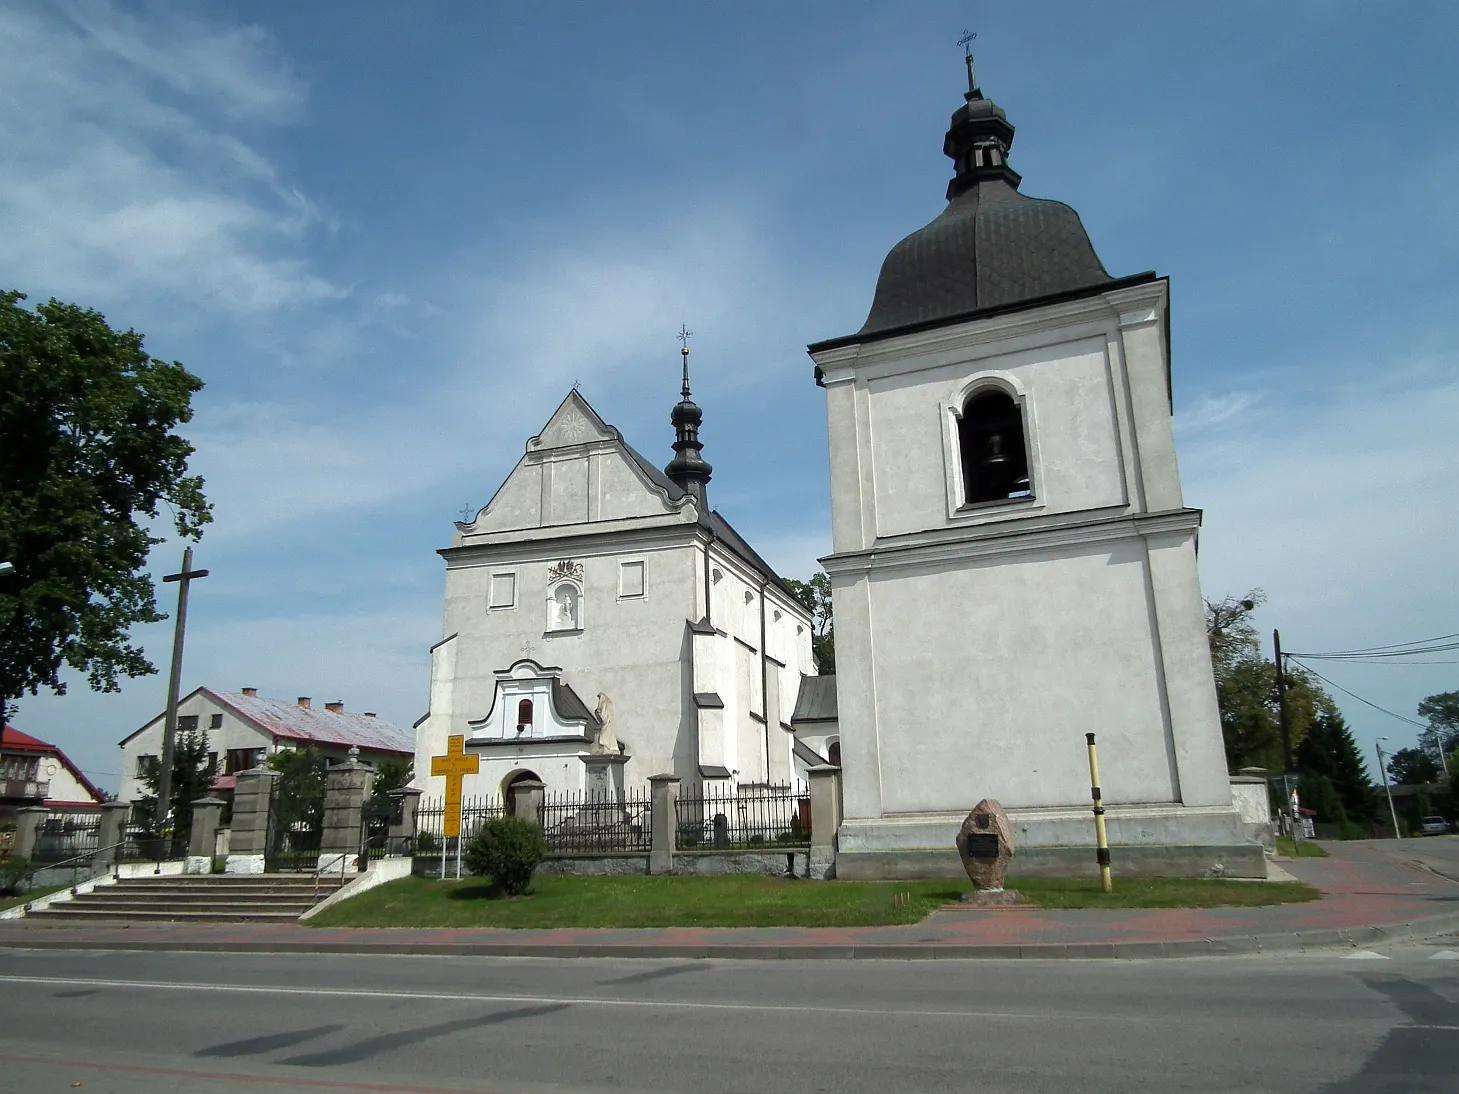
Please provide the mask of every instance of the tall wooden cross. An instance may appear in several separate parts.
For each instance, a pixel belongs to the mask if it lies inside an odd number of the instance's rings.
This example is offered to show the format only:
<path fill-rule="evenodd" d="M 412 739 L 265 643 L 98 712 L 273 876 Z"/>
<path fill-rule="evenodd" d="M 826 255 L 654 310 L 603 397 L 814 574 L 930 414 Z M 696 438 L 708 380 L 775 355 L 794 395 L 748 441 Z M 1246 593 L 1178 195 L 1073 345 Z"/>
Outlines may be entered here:
<path fill-rule="evenodd" d="M 164 582 L 177 582 L 179 587 L 168 695 L 164 727 L 164 735 L 158 785 L 156 823 L 159 832 L 166 823 L 171 805 L 171 784 L 175 750 L 180 686 L 188 598 L 190 581 L 208 576 L 207 569 L 192 570 L 193 548 L 187 547 L 184 553 L 181 572 L 162 577 Z"/>
<path fill-rule="evenodd" d="M 480 756 L 474 754 L 466 755 L 464 749 L 464 735 L 449 735 L 446 754 L 431 757 L 431 776 L 444 776 L 446 780 L 443 825 L 443 838 L 456 838 L 460 837 L 463 775 L 479 773 Z"/>

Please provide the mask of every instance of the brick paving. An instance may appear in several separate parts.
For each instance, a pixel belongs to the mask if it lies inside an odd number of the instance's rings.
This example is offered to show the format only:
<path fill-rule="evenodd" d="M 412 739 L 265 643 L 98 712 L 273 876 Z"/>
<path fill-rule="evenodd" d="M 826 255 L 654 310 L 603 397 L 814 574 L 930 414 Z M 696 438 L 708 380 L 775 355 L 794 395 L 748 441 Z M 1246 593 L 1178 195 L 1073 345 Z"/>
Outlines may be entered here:
<path fill-rule="evenodd" d="M 0 947 L 268 952 L 423 953 L 561 957 L 586 956 L 790 958 L 799 957 L 1129 957 L 1235 953 L 1341 945 L 1364 945 L 1388 940 L 1427 937 L 1459 930 L 1459 884 L 1394 856 L 1393 844 L 1328 843 L 1329 859 L 1282 860 L 1283 869 L 1324 892 L 1322 901 L 1257 908 L 1076 910 L 945 908 L 914 925 L 852 928 L 470 929 L 376 928 L 313 928 L 301 925 L 127 923 L 74 925 L 24 920 L 0 921 Z"/>

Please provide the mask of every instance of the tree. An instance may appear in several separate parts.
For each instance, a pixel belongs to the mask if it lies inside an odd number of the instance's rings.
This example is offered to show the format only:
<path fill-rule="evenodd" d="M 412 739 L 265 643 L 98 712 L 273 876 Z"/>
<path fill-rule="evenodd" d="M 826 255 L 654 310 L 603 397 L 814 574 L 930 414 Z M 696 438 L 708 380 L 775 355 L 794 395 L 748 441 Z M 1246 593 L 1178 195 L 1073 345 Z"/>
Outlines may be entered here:
<path fill-rule="evenodd" d="M 209 742 L 206 732 L 197 728 L 179 731 L 175 744 L 171 782 L 173 829 L 175 836 L 190 832 L 192 817 L 191 803 L 209 795 L 217 773 L 216 760 L 209 757 Z M 161 765 L 155 758 L 142 775 L 141 782 L 150 793 L 145 806 L 150 816 L 155 811 L 159 789 Z M 152 822 L 166 824 L 166 818 L 152 817 Z"/>
<path fill-rule="evenodd" d="M 1416 748 L 1401 749 L 1392 755 L 1388 764 L 1388 773 L 1393 782 L 1400 785 L 1421 785 L 1439 781 L 1440 774 L 1440 764 L 1429 752 Z"/>
<path fill-rule="evenodd" d="M 144 569 L 150 547 L 164 541 L 151 535 L 147 523 L 166 504 L 178 534 L 195 540 L 212 517 L 199 477 L 185 474 L 193 447 L 173 430 L 192 418 L 191 399 L 204 385 L 181 364 L 153 359 L 144 350 L 141 334 L 113 330 L 99 313 L 53 300 L 30 311 L 20 306 L 21 292 L 0 292 L 0 558 L 14 563 L 14 573 L 0 584 L 0 698 L 48 688 L 64 694 L 64 667 L 87 673 L 92 689 L 116 692 L 119 679 L 157 671 L 130 638 L 131 625 L 160 621 L 151 580 Z"/>
<path fill-rule="evenodd" d="M 1378 796 L 1357 743 L 1336 705 L 1330 698 L 1323 695 L 1307 733 L 1296 752 L 1296 762 L 1304 777 L 1309 774 L 1327 779 L 1337 794 L 1347 818 L 1360 824 L 1375 821 L 1379 814 Z M 1305 803 L 1308 794 L 1299 790 Z"/>
<path fill-rule="evenodd" d="M 1264 657 L 1251 614 L 1266 600 L 1260 589 L 1254 589 L 1243 598 L 1228 597 L 1220 601 L 1206 601 L 1207 629 L 1227 760 L 1231 771 L 1250 765 L 1281 771 L 1285 758 L 1277 698 L 1276 664 Z M 1294 759 L 1325 693 L 1308 674 L 1289 667 L 1287 674 L 1286 709 Z"/>
<path fill-rule="evenodd" d="M 787 584 L 810 614 L 812 622 L 812 650 L 818 673 L 828 675 L 835 673 L 835 654 L 833 624 L 833 611 L 831 585 L 828 575 L 821 571 L 812 576 L 808 582 L 786 580 Z"/>
<path fill-rule="evenodd" d="M 1428 696 L 1418 704 L 1418 714 L 1427 721 L 1428 725 L 1419 735 L 1419 746 L 1431 750 L 1442 750 L 1445 756 L 1459 746 L 1459 691 L 1452 691 Z"/>
<path fill-rule="evenodd" d="M 392 791 L 405 788 L 413 777 L 413 759 L 406 757 L 388 757 L 379 761 L 371 785 L 371 797 L 376 799 L 385 797 Z"/>
<path fill-rule="evenodd" d="M 279 820 L 288 830 L 300 824 L 313 828 L 322 825 L 326 787 L 327 761 L 322 751 L 312 745 L 301 748 L 286 748 L 268 756 L 268 766 L 279 773 L 277 787 Z"/>

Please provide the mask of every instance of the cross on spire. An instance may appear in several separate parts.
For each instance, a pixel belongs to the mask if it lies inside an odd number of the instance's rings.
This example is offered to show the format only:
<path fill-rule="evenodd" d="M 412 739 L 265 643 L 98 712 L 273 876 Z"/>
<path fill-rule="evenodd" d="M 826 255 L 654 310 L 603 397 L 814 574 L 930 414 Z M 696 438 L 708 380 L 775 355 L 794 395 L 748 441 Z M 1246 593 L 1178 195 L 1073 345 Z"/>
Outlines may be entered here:
<path fill-rule="evenodd" d="M 683 369 L 683 376 L 681 392 L 683 398 L 687 400 L 690 395 L 688 364 L 689 351 L 688 344 L 693 335 L 692 331 L 688 330 L 687 325 L 681 323 L 681 331 L 675 336 L 681 343 L 681 354 Z"/>
<path fill-rule="evenodd" d="M 972 43 L 977 37 L 976 32 L 972 32 L 965 29 L 962 36 L 958 40 L 958 44 L 964 48 L 968 79 L 968 88 L 970 93 L 976 90 L 976 86 L 974 70 L 974 61 L 971 48 Z"/>

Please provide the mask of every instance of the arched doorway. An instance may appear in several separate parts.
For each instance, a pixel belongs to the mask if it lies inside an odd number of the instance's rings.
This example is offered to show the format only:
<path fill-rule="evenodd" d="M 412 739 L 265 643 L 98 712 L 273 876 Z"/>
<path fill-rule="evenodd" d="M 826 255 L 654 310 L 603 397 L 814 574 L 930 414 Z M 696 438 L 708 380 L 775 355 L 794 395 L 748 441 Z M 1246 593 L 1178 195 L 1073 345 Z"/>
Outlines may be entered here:
<path fill-rule="evenodd" d="M 506 775 L 501 784 L 501 792 L 505 815 L 515 816 L 513 787 L 519 783 L 532 781 L 540 783 L 542 781 L 537 774 L 529 769 L 518 769 Z"/>
<path fill-rule="evenodd" d="M 841 748 L 839 740 L 833 740 L 829 745 L 827 749 L 827 760 L 830 765 L 841 766 Z"/>

